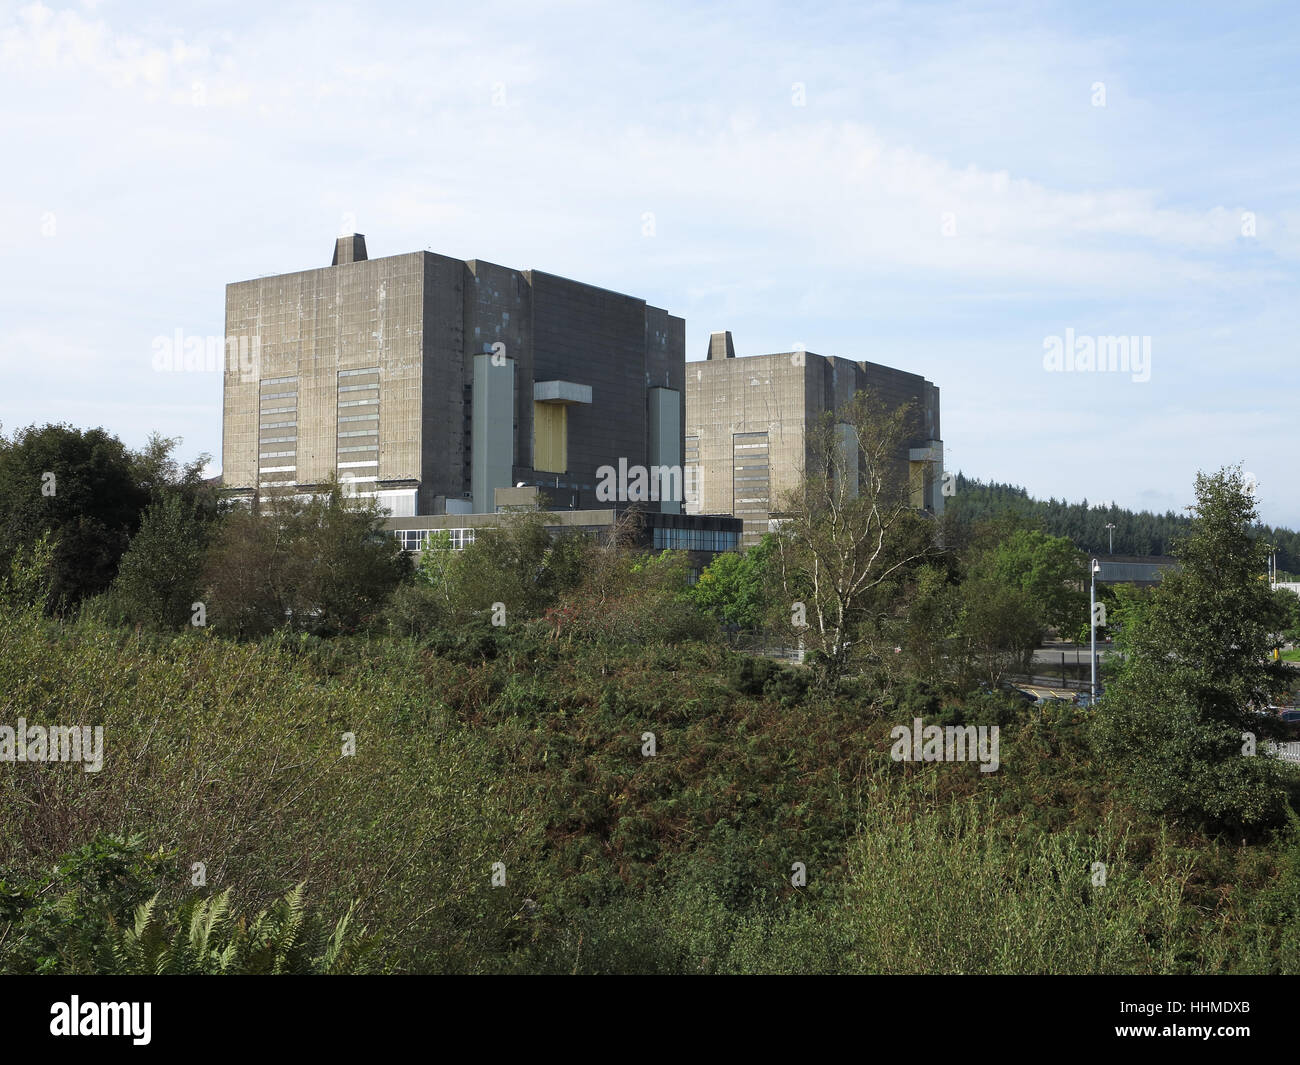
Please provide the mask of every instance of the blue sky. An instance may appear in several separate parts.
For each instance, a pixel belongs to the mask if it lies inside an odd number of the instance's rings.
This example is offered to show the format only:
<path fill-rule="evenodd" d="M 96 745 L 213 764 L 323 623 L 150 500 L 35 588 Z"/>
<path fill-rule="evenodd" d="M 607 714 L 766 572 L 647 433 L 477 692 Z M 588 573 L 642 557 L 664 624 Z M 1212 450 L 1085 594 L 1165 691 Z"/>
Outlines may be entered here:
<path fill-rule="evenodd" d="M 1195 472 L 1237 462 L 1256 477 L 1263 519 L 1300 528 L 1300 492 L 1294 490 L 1299 418 L 1300 116 L 1300 6 L 1284 4 L 956 3 L 777 5 L 502 4 L 373 5 L 83 3 L 63 6 L 0 3 L 0 137 L 0 422 L 6 430 L 50 420 L 104 426 L 136 446 L 153 430 L 184 438 L 183 454 L 220 453 L 220 376 L 153 371 L 154 337 L 222 334 L 226 282 L 328 264 L 335 234 L 352 227 L 366 234 L 371 258 L 421 249 L 548 271 L 636 295 L 686 318 L 688 358 L 702 358 L 710 330 L 732 329 L 740 355 L 794 347 L 912 369 L 941 386 L 948 468 L 1026 486 L 1033 494 L 1162 510 L 1189 504 Z M 1150 374 L 1045 370 L 1045 344 L 1070 330 L 1075 337 L 1150 337 Z"/>

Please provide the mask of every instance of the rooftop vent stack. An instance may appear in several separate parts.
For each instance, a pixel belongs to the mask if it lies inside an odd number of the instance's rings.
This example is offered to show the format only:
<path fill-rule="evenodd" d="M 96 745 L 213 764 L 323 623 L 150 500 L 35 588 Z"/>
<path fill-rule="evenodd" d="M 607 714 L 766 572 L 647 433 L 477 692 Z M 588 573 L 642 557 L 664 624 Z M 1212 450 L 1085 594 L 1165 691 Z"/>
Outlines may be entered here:
<path fill-rule="evenodd" d="M 337 237 L 331 266 L 335 266 L 368 260 L 364 235 L 355 233 Z"/>
<path fill-rule="evenodd" d="M 710 338 L 708 356 L 709 360 L 728 358 L 735 358 L 735 353 L 732 335 L 729 331 L 711 333 Z"/>

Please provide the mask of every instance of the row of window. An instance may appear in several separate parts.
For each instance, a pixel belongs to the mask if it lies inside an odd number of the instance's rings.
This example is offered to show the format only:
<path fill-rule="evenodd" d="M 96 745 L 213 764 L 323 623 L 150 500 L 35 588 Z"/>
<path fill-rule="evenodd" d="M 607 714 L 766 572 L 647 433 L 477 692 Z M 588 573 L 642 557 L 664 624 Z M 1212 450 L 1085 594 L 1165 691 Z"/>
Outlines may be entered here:
<path fill-rule="evenodd" d="M 764 431 L 733 434 L 733 476 L 732 513 L 737 515 L 744 514 L 764 513 L 769 503 L 770 486 L 768 465 L 770 460 L 768 434 Z"/>
<path fill-rule="evenodd" d="M 378 404 L 379 400 L 378 367 L 338 371 L 336 403 L 338 408 L 372 408 L 364 413 L 339 413 L 337 457 L 347 456 L 350 461 L 336 461 L 336 469 L 349 471 L 378 466 Z M 297 375 L 263 379 L 259 385 L 259 473 L 267 480 L 289 480 L 296 471 L 296 464 L 284 463 L 288 459 L 296 459 L 297 429 Z M 360 383 L 345 383 L 360 376 L 373 376 L 375 381 Z M 358 480 L 373 480 L 373 477 L 351 475 Z M 280 464 L 272 466 L 260 462 L 278 460 Z M 273 422 L 265 419 L 284 415 Z M 345 393 L 357 398 L 344 398 Z"/>
<path fill-rule="evenodd" d="M 723 530 L 664 528 L 653 528 L 652 546 L 657 550 L 692 550 L 717 552 L 735 550 L 739 545 L 739 537 L 737 533 Z"/>
<path fill-rule="evenodd" d="M 690 550 L 720 552 L 735 550 L 739 547 L 740 536 L 736 532 L 720 530 L 665 528 L 654 528 L 652 542 L 656 550 Z M 451 550 L 462 550 L 475 540 L 475 528 L 455 528 L 439 530 L 420 529 L 416 530 L 392 530 L 391 534 L 397 539 L 405 551 L 418 552 L 427 546 L 431 537 L 445 535 L 449 538 Z"/>
<path fill-rule="evenodd" d="M 298 379 L 296 375 L 263 379 L 259 385 L 259 482 L 279 482 L 292 481 L 296 476 L 297 411 Z M 267 422 L 268 416 L 272 417 L 290 415 Z M 293 430 L 291 435 L 284 430 Z"/>
<path fill-rule="evenodd" d="M 404 551 L 417 552 L 424 549 L 431 535 L 445 534 L 449 535 L 451 550 L 461 550 L 475 541 L 475 528 L 458 528 L 441 530 L 393 530 L 392 535 L 398 539 Z"/>
<path fill-rule="evenodd" d="M 379 399 L 378 366 L 338 371 L 336 383 L 337 430 L 336 449 L 336 470 L 348 472 L 349 477 L 367 480 L 375 479 L 378 471 L 379 422 Z M 355 379 L 363 376 L 374 379 L 358 384 Z M 371 408 L 361 414 L 356 408 Z"/>

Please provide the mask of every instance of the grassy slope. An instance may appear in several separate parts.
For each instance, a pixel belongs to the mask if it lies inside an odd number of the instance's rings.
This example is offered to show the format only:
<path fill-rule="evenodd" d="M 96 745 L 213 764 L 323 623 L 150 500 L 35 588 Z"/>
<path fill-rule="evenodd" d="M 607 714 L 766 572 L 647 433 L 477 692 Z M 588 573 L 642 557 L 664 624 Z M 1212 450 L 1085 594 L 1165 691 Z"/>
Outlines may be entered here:
<path fill-rule="evenodd" d="M 455 971 L 1051 971 L 1298 970 L 1295 861 L 1276 841 L 1229 847 L 1133 819 L 1090 759 L 1083 722 L 1074 711 L 1004 720 L 1001 771 L 982 775 L 975 766 L 892 763 L 887 730 L 913 713 L 846 696 L 829 705 L 783 705 L 733 689 L 722 652 L 709 647 L 604 649 L 503 636 L 495 659 L 455 661 L 401 641 L 274 641 L 244 646 L 197 634 L 162 639 L 14 616 L 0 618 L 0 721 L 103 724 L 107 759 L 99 775 L 59 764 L 0 766 L 0 869 L 18 873 L 49 862 L 101 831 L 138 832 L 176 852 L 175 895 L 189 891 L 191 863 L 206 863 L 208 884 L 262 906 L 304 877 L 314 898 L 338 910 L 355 898 L 391 969 Z M 806 864 L 807 887 L 790 886 L 792 863 Z M 344 732 L 356 734 L 356 757 L 340 757 Z M 505 863 L 506 887 L 491 887 L 492 863 Z M 656 733 L 657 756 L 640 753 L 645 731 Z M 1090 883 L 1096 861 L 1106 863 L 1106 887 Z"/>

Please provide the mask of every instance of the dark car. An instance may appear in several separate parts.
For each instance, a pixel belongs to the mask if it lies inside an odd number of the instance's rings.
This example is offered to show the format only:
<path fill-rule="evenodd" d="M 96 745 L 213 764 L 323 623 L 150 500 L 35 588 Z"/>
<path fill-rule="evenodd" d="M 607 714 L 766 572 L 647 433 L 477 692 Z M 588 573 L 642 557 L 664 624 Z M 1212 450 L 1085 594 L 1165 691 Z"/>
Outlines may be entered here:
<path fill-rule="evenodd" d="M 998 686 L 996 690 L 1000 693 L 1013 696 L 1017 696 L 1029 703 L 1034 703 L 1038 700 L 1036 696 L 1003 680 Z M 980 681 L 979 686 L 979 692 L 987 694 L 992 693 L 992 689 L 987 682 Z"/>

